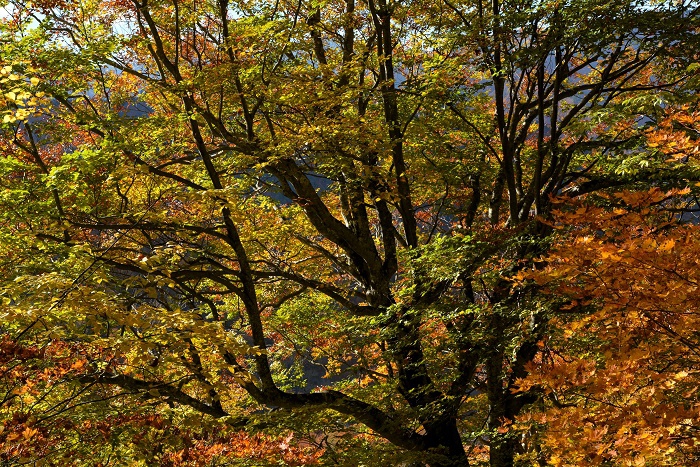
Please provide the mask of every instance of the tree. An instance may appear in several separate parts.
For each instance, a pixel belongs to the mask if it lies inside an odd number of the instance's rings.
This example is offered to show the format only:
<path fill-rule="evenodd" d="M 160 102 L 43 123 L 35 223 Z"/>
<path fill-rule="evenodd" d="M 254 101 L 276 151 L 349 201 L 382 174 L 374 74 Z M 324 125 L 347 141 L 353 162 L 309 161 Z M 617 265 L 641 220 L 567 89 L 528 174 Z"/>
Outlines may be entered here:
<path fill-rule="evenodd" d="M 537 425 L 542 449 L 539 454 L 547 459 L 548 465 L 587 465 L 613 462 L 625 465 L 691 465 L 698 462 L 695 440 L 698 401 L 697 364 L 697 312 L 695 298 L 697 272 L 697 198 L 691 189 L 664 191 L 656 187 L 646 191 L 625 191 L 611 195 L 591 195 L 556 213 L 557 225 L 571 224 L 579 227 L 562 239 L 551 253 L 548 266 L 528 276 L 569 301 L 556 325 L 558 331 L 541 344 L 544 350 L 540 359 L 532 362 L 528 377 L 521 381 L 521 390 L 538 386 L 547 395 L 544 409 L 523 415 L 521 430 L 528 430 Z M 647 136 L 649 143 L 665 160 L 681 160 L 694 165 L 698 151 L 691 137 L 698 129 L 696 113 L 687 105 L 666 110 L 666 115 Z M 563 450 L 567 452 L 566 460 L 556 455 Z"/>
<path fill-rule="evenodd" d="M 335 463 L 360 452 L 353 429 L 386 439 L 386 462 L 415 461 L 435 466 L 462 465 L 487 459 L 494 466 L 510 466 L 525 447 L 509 427 L 520 413 L 543 396 L 538 384 L 525 391 L 524 380 L 542 354 L 542 343 L 558 328 L 550 320 L 567 304 L 549 297 L 537 282 L 517 280 L 523 271 L 542 268 L 551 240 L 552 198 L 561 194 L 571 199 L 612 189 L 682 188 L 697 179 L 697 169 L 682 158 L 666 158 L 650 147 L 645 131 L 671 102 L 684 99 L 693 82 L 698 12 L 693 3 L 577 0 L 567 2 L 385 1 L 97 1 L 9 3 L 2 23 L 3 159 L 3 284 L 7 362 L 16 362 L 18 349 L 43 349 L 61 342 L 72 361 L 37 393 L 13 391 L 19 375 L 5 371 L 5 414 L 41 413 L 22 429 L 34 430 L 69 409 L 94 403 L 103 410 L 138 413 L 150 403 L 177 414 L 197 413 L 262 432 L 275 424 L 300 432 L 325 422 L 327 438 L 317 441 Z M 325 375 L 309 381 L 316 367 Z"/>

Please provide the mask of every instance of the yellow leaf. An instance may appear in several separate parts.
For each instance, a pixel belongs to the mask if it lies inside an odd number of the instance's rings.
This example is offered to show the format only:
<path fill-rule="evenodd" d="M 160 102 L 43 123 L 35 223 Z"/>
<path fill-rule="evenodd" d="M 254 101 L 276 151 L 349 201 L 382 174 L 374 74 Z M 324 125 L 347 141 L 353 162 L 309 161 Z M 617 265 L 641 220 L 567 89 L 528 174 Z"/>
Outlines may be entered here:
<path fill-rule="evenodd" d="M 661 251 L 669 251 L 673 248 L 675 244 L 675 240 L 671 239 L 672 240 L 666 240 L 668 241 L 662 243 L 658 248 Z"/>

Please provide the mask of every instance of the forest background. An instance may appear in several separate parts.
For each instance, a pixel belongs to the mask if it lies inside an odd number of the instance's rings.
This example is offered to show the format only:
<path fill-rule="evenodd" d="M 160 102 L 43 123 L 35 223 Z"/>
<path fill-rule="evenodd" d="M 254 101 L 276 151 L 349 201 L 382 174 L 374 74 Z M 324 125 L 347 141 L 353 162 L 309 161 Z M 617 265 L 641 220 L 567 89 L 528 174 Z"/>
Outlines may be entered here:
<path fill-rule="evenodd" d="M 1 0 L 0 35 L 0 460 L 1 465 L 403 465 L 407 466 L 618 465 L 698 465 L 700 461 L 699 261 L 700 121 L 700 5 L 690 0 L 36 0 Z"/>

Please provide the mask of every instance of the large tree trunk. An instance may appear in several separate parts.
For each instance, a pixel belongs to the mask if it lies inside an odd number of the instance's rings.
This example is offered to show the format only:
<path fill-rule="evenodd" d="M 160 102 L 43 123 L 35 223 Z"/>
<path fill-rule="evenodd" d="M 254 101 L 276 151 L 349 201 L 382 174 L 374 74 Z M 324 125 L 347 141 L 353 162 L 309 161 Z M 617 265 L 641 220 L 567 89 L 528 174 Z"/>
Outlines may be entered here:
<path fill-rule="evenodd" d="M 494 435 L 491 441 L 490 452 L 490 467 L 510 467 L 514 465 L 514 460 L 516 449 L 516 445 L 515 440 L 504 435 L 498 434 L 499 435 Z"/>
<path fill-rule="evenodd" d="M 503 350 L 497 348 L 489 357 L 486 363 L 487 367 L 487 394 L 489 402 L 489 410 L 488 427 L 490 431 L 490 467 L 510 467 L 514 465 L 515 445 L 514 441 L 507 432 L 501 433 L 503 421 L 510 418 L 507 405 L 507 395 L 504 389 L 503 374 Z"/>
<path fill-rule="evenodd" d="M 428 444 L 433 450 L 427 463 L 432 467 L 468 467 L 469 463 L 462 442 L 457 426 L 456 417 L 453 416 L 448 419 L 444 419 L 437 422 L 427 430 L 428 437 Z"/>

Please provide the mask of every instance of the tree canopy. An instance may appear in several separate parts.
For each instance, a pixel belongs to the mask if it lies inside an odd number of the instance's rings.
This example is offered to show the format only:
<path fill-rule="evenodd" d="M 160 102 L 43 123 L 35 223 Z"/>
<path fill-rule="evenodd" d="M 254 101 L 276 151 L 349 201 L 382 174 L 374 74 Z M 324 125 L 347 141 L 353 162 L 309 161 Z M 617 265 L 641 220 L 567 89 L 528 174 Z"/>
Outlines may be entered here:
<path fill-rule="evenodd" d="M 700 88 L 700 6 L 692 0 L 564 0 L 558 1 L 484 0 L 1 0 L 0 49 L 0 459 L 9 466 L 30 463 L 92 465 L 575 465 L 689 465 L 699 461 L 698 254 Z"/>

